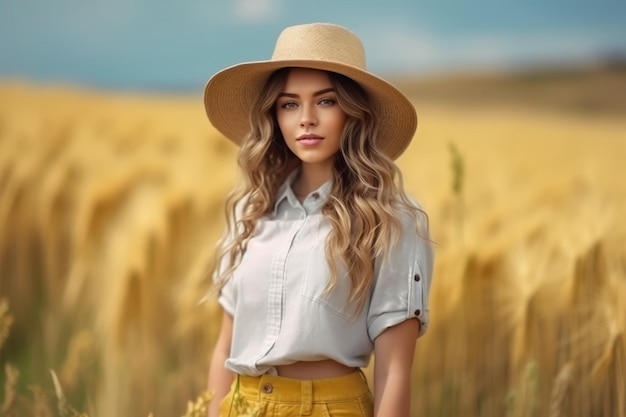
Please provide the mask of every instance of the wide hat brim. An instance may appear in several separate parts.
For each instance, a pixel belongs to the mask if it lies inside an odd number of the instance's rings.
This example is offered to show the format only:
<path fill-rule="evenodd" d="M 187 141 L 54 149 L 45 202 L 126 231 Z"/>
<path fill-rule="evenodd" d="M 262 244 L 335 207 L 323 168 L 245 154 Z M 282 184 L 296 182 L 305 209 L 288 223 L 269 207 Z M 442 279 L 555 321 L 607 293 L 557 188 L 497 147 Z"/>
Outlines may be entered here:
<path fill-rule="evenodd" d="M 389 158 L 395 159 L 406 150 L 414 135 L 417 125 L 417 115 L 415 109 L 406 96 L 390 83 L 362 69 L 334 62 L 315 60 L 273 60 L 242 63 L 225 69 L 217 73 L 207 82 L 204 93 L 204 101 L 206 113 L 213 126 L 238 146 L 250 131 L 249 114 L 268 77 L 276 70 L 287 67 L 299 67 L 331 71 L 344 75 L 355 81 L 368 93 L 375 113 L 379 121 L 379 129 L 376 144 Z"/>

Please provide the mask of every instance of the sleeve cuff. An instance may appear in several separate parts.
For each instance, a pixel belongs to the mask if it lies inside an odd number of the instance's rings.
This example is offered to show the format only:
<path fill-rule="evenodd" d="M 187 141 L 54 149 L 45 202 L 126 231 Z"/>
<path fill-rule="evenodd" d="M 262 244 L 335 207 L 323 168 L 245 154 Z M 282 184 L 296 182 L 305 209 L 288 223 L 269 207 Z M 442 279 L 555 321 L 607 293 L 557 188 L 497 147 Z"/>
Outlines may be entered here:
<path fill-rule="evenodd" d="M 425 311 L 420 311 L 419 314 L 407 314 L 407 312 L 401 311 L 391 312 L 377 317 L 372 321 L 368 327 L 368 333 L 371 341 L 373 341 L 383 332 L 388 328 L 392 327 L 399 324 L 408 319 L 417 318 L 420 322 L 420 328 L 418 338 L 422 336 L 427 331 L 429 322 L 429 313 L 426 309 Z"/>
<path fill-rule="evenodd" d="M 407 319 L 406 314 L 400 310 L 396 312 L 392 312 L 377 316 L 378 317 L 374 318 L 368 327 L 368 332 L 370 340 L 374 341 L 382 332 L 388 328 L 398 324 L 402 322 Z"/>
<path fill-rule="evenodd" d="M 218 303 L 224 310 L 227 313 L 231 316 L 234 316 L 234 305 L 230 300 L 226 298 L 220 290 L 220 293 L 218 297 Z"/>

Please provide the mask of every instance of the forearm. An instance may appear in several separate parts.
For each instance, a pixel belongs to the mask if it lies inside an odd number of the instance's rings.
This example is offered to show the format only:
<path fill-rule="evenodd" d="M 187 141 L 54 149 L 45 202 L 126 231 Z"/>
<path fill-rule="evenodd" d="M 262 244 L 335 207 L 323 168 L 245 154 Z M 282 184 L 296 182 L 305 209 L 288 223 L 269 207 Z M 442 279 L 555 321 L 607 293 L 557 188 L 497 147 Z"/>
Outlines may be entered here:
<path fill-rule="evenodd" d="M 213 396 L 208 408 L 208 417 L 218 417 L 219 413 L 219 403 L 225 397 L 229 390 L 233 380 L 233 373 L 226 369 L 224 365 L 230 354 L 230 347 L 232 336 L 232 317 L 224 312 L 219 335 L 211 359 L 208 380 L 208 390 Z"/>
<path fill-rule="evenodd" d="M 218 350 L 214 351 L 210 365 L 208 380 L 208 391 L 212 394 L 212 398 L 208 408 L 208 417 L 218 417 L 219 413 L 219 403 L 228 393 L 233 380 L 233 373 L 228 370 L 224 367 L 224 363 L 228 356 Z"/>
<path fill-rule="evenodd" d="M 403 370 L 398 370 L 393 372 L 389 372 L 378 369 L 375 369 L 374 380 L 375 402 L 375 417 L 408 417 L 410 413 L 410 381 L 411 383 L 410 373 Z"/>
<path fill-rule="evenodd" d="M 375 341 L 374 383 L 375 399 L 375 417 L 408 417 L 410 412 L 411 393 L 411 372 L 415 345 L 419 332 L 419 322 L 415 320 L 408 320 L 384 331 Z"/>

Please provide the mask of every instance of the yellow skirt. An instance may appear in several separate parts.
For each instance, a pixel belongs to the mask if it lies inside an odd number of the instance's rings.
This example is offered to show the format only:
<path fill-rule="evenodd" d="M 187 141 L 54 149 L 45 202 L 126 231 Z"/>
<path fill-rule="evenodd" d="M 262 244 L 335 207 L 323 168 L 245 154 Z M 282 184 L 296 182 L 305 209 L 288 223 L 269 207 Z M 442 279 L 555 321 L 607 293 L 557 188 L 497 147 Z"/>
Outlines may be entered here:
<path fill-rule="evenodd" d="M 268 416 L 308 416 L 315 417 L 319 416 L 330 417 L 373 417 L 373 397 L 363 373 L 359 370 L 345 376 L 325 379 L 303 380 L 267 375 L 256 377 L 237 375 L 228 394 L 220 403 L 220 417 L 253 416 L 259 417 Z"/>

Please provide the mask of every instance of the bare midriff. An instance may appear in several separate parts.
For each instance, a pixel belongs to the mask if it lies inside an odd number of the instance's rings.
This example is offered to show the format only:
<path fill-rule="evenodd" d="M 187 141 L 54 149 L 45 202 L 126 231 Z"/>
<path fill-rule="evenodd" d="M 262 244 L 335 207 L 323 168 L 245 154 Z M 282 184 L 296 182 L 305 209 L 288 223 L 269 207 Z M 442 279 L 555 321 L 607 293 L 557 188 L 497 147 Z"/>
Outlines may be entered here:
<path fill-rule="evenodd" d="M 323 379 L 343 376 L 351 373 L 359 368 L 349 367 L 332 360 L 323 360 L 321 361 L 303 361 L 288 365 L 276 366 L 278 375 L 283 377 L 308 380 L 311 379 Z"/>

